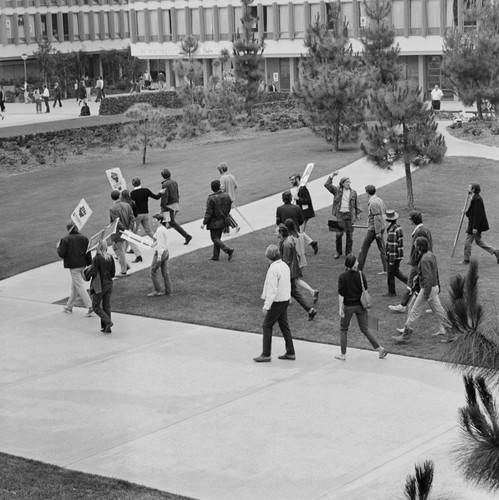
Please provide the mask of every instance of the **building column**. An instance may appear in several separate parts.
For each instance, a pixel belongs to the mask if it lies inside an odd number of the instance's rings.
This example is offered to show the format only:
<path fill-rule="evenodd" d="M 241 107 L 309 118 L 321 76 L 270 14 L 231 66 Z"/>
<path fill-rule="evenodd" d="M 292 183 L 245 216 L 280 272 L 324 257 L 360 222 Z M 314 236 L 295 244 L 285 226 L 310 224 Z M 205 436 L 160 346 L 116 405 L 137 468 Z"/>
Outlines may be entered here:
<path fill-rule="evenodd" d="M 418 55 L 418 86 L 423 89 L 423 100 L 425 100 L 426 94 L 427 84 L 427 80 L 425 60 L 425 56 L 423 55 Z"/>
<path fill-rule="evenodd" d="M 209 65 L 210 61 L 209 59 L 204 59 L 202 60 L 203 72 L 203 84 L 206 89 L 208 86 L 209 79 L 210 75 L 210 69 Z"/>
<path fill-rule="evenodd" d="M 291 57 L 289 58 L 290 72 L 290 92 L 293 92 L 296 87 L 296 82 L 298 81 L 297 60 L 296 58 Z"/>

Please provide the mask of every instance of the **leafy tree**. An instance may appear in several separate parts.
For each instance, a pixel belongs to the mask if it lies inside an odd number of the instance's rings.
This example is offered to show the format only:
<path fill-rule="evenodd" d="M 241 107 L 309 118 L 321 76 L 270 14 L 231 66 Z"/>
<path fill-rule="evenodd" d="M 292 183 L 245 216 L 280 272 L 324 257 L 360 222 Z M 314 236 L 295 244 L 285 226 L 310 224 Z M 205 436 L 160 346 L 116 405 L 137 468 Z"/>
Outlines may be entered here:
<path fill-rule="evenodd" d="M 252 16 L 250 6 L 255 0 L 241 0 L 243 5 L 243 15 L 241 19 L 242 27 L 242 37 L 238 30 L 238 35 L 233 44 L 233 49 L 236 84 L 236 90 L 245 100 L 245 107 L 247 114 L 251 116 L 252 106 L 258 101 L 259 87 L 264 78 L 263 65 L 263 57 L 264 45 L 263 40 L 256 39 L 253 29 L 258 19 Z"/>
<path fill-rule="evenodd" d="M 374 86 L 384 85 L 396 82 L 401 76 L 400 64 L 397 64 L 400 49 L 398 45 L 394 46 L 395 32 L 390 19 L 391 9 L 391 3 L 387 0 L 374 0 L 370 1 L 364 0 L 366 12 L 369 19 L 368 25 L 361 30 L 361 41 L 364 47 L 361 57 L 369 72 Z"/>
<path fill-rule="evenodd" d="M 163 133 L 163 123 L 167 116 L 163 110 L 153 107 L 147 103 L 138 103 L 129 108 L 125 113 L 125 117 L 133 120 L 133 122 L 125 125 L 123 133 L 125 141 L 131 151 L 142 149 L 142 164 L 146 163 L 147 146 L 156 147 L 165 147 L 170 139 Z"/>
<path fill-rule="evenodd" d="M 33 52 L 35 59 L 38 71 L 42 76 L 46 86 L 52 74 L 52 69 L 53 51 L 50 41 L 43 40 L 38 42 L 38 47 L 37 51 Z"/>
<path fill-rule="evenodd" d="M 400 161 L 404 164 L 406 181 L 408 206 L 411 210 L 414 206 L 414 199 L 411 169 L 411 164 L 422 165 L 431 162 L 439 163 L 445 155 L 446 147 L 443 136 L 437 133 L 437 126 L 433 111 L 427 108 L 421 97 L 421 90 L 409 81 L 405 81 L 392 85 L 383 86 L 373 91 L 367 108 L 374 120 L 365 124 L 361 149 L 367 155 L 368 159 L 383 169 L 390 169 L 395 162 Z"/>
<path fill-rule="evenodd" d="M 216 79 L 212 79 L 206 91 L 204 101 L 208 119 L 211 126 L 217 129 L 229 130 L 237 126 L 238 121 L 237 119 L 238 115 L 242 110 L 244 106 L 244 99 L 236 92 L 234 83 L 228 80 L 224 80 L 218 83 Z"/>
<path fill-rule="evenodd" d="M 333 149 L 338 151 L 340 142 L 356 140 L 360 126 L 363 121 L 362 110 L 362 103 L 367 83 L 366 75 L 360 67 L 360 61 L 354 54 L 347 36 L 347 26 L 339 21 L 340 11 L 337 5 L 332 4 L 327 24 L 321 23 L 319 17 L 315 21 L 307 30 L 305 44 L 308 49 L 308 54 L 301 58 L 297 94 L 303 105 L 306 122 L 313 132 L 333 143 Z"/>
<path fill-rule="evenodd" d="M 467 19 L 476 22 L 476 27 L 462 32 L 457 28 L 447 31 L 444 37 L 443 54 L 441 70 L 446 85 L 456 93 L 464 104 L 469 106 L 476 103 L 479 119 L 483 120 L 483 109 L 485 99 L 494 106 L 499 104 L 499 4 L 495 2 L 484 2 L 484 6 L 466 10 Z"/>

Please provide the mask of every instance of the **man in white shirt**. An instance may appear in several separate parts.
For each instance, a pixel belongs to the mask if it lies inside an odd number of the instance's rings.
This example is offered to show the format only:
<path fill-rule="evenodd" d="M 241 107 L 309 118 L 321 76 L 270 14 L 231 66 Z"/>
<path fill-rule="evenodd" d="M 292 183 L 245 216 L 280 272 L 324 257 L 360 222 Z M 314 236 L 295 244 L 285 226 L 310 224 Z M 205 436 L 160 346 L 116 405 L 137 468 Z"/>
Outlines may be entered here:
<path fill-rule="evenodd" d="M 221 175 L 220 180 L 221 187 L 219 191 L 227 193 L 230 197 L 232 202 L 231 208 L 235 208 L 236 191 L 238 186 L 234 175 L 228 172 L 228 165 L 224 162 L 220 162 L 217 167 Z M 241 229 L 232 216 L 233 225 L 231 221 L 231 227 L 233 227 L 237 233 Z"/>
<path fill-rule="evenodd" d="M 50 92 L 47 86 L 43 84 L 43 88 L 42 97 L 44 101 L 46 108 L 46 113 L 50 113 L 50 108 L 49 104 Z"/>
<path fill-rule="evenodd" d="M 440 108 L 441 100 L 444 94 L 437 84 L 431 92 L 432 104 L 433 109 L 436 111 L 440 110 Z"/>
<path fill-rule="evenodd" d="M 286 353 L 277 358 L 287 360 L 295 360 L 295 354 L 291 332 L 289 326 L 287 315 L 287 310 L 291 296 L 291 282 L 289 266 L 281 259 L 280 251 L 276 245 L 269 245 L 266 250 L 266 256 L 271 262 L 267 273 L 261 298 L 264 300 L 263 312 L 265 316 L 263 324 L 263 345 L 262 354 L 254 359 L 255 362 L 271 362 L 271 354 L 272 330 L 276 322 L 278 323 L 285 341 L 286 349 Z"/>
<path fill-rule="evenodd" d="M 167 223 L 162 213 L 157 213 L 153 217 L 157 222 L 157 228 L 154 237 L 156 247 L 150 269 L 150 275 L 154 287 L 154 291 L 148 294 L 148 297 L 152 297 L 164 295 L 170 295 L 172 292 L 172 285 L 169 270 L 169 255 L 168 244 Z M 164 291 L 161 290 L 161 284 L 158 275 L 160 269 L 164 283 Z"/>

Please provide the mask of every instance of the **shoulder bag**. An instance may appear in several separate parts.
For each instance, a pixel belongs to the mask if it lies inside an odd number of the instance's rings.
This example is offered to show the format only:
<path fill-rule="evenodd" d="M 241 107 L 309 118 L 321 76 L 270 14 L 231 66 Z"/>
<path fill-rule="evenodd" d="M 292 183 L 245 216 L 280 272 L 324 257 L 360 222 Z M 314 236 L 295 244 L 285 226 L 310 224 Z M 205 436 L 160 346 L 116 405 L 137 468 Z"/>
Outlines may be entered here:
<path fill-rule="evenodd" d="M 371 298 L 369 294 L 364 285 L 364 282 L 361 271 L 359 271 L 359 275 L 361 282 L 362 291 L 360 299 L 361 304 L 364 309 L 370 309 L 372 305 Z"/>

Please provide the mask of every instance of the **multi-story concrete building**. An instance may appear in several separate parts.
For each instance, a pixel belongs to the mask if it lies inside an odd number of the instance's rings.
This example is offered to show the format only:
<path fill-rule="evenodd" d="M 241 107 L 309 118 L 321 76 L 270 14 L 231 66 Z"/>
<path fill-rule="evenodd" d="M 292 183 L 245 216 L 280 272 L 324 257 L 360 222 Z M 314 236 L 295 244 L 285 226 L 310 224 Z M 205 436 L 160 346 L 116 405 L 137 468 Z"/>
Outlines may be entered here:
<path fill-rule="evenodd" d="M 234 0 L 0 0 L 0 79 L 12 74 L 15 66 L 22 69 L 21 54 L 31 55 L 37 48 L 36 40 L 43 38 L 51 40 L 53 47 L 62 51 L 83 49 L 93 53 L 131 45 L 132 54 L 142 59 L 153 76 L 160 70 L 165 70 L 168 86 L 176 85 L 173 63 L 180 55 L 180 40 L 191 33 L 201 41 L 196 56 L 203 63 L 205 83 L 218 67 L 214 63 L 223 48 L 231 50 L 232 40 L 240 30 L 243 4 Z M 422 88 L 427 89 L 440 82 L 440 62 L 442 51 L 442 35 L 450 28 L 466 29 L 464 14 L 464 0 L 392 0 L 392 18 L 397 42 L 401 48 L 400 57 L 408 78 L 416 80 Z M 255 35 L 265 39 L 265 72 L 267 83 L 273 81 L 279 90 L 291 90 L 298 78 L 298 63 L 305 50 L 303 40 L 307 26 L 319 15 L 321 19 L 327 19 L 328 3 L 323 1 L 262 0 L 251 6 L 254 15 L 259 17 Z M 363 0 L 340 0 L 342 17 L 346 20 L 354 51 L 362 50 L 360 38 L 362 28 L 367 21 Z"/>

